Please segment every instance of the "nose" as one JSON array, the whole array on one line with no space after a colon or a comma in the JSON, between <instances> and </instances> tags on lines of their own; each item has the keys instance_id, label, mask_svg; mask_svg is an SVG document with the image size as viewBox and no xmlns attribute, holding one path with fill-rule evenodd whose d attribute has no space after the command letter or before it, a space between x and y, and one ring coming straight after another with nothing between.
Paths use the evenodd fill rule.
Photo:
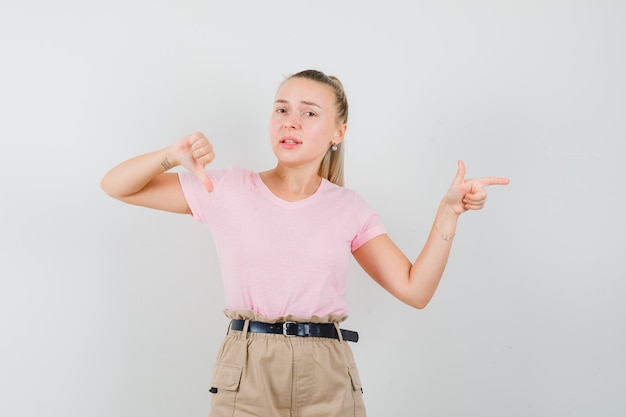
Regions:
<instances>
[{"instance_id":1,"label":"nose","mask_svg":"<svg viewBox=\"0 0 626 417\"><path fill-rule=\"evenodd\" d=\"M292 115L294 114L292 113L285 118L284 123L284 127L287 129L293 129L297 128L297 123L296 116Z\"/></svg>"}]
</instances>

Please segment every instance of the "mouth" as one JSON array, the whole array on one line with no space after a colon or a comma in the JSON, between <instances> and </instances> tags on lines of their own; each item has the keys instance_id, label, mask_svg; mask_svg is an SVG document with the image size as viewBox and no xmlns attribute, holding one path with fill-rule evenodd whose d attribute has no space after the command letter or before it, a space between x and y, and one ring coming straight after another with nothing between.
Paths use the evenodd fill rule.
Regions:
<instances>
[{"instance_id":1,"label":"mouth","mask_svg":"<svg viewBox=\"0 0 626 417\"><path fill-rule=\"evenodd\" d=\"M280 142L278 143L289 146L293 146L301 144L303 142L298 139L294 137L290 136L286 137L281 138Z\"/></svg>"}]
</instances>

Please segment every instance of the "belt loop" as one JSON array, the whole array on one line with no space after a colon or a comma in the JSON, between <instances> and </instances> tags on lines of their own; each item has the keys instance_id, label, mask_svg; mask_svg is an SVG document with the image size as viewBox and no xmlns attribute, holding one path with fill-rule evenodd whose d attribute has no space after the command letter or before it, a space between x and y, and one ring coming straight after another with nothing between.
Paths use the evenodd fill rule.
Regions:
<instances>
[{"instance_id":1,"label":"belt loop","mask_svg":"<svg viewBox=\"0 0 626 417\"><path fill-rule=\"evenodd\" d=\"M245 319L243 327L241 334L241 339L244 340L247 338L248 328L249 330L250 319Z\"/></svg>"},{"instance_id":2,"label":"belt loop","mask_svg":"<svg viewBox=\"0 0 626 417\"><path fill-rule=\"evenodd\" d=\"M343 335L340 328L339 323L335 322L333 323L337 331L339 341L342 342L344 342Z\"/></svg>"}]
</instances>

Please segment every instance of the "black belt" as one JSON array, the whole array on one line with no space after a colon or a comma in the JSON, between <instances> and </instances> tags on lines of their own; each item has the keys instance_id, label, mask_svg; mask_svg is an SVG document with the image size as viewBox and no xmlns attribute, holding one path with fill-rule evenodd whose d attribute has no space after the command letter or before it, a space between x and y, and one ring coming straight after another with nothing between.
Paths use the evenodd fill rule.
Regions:
<instances>
[{"instance_id":1,"label":"black belt","mask_svg":"<svg viewBox=\"0 0 626 417\"><path fill-rule=\"evenodd\" d=\"M261 333L282 334L286 336L317 337L339 339L336 328L334 323L312 323L284 322L271 324L257 321L249 321L248 332ZM344 341L357 342L359 337L358 332L342 329L340 329ZM243 331L245 320L231 320L231 330Z\"/></svg>"}]
</instances>

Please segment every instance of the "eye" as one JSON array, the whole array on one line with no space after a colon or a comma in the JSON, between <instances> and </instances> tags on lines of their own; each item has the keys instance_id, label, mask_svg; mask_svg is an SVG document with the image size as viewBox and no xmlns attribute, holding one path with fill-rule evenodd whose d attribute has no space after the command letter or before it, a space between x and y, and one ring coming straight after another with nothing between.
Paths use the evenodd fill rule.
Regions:
<instances>
[{"instance_id":1,"label":"eye","mask_svg":"<svg viewBox=\"0 0 626 417\"><path fill-rule=\"evenodd\" d=\"M317 114L311 111L308 111L304 112L304 115L308 117L313 117L317 115Z\"/></svg>"},{"instance_id":2,"label":"eye","mask_svg":"<svg viewBox=\"0 0 626 417\"><path fill-rule=\"evenodd\" d=\"M286 109L284 108L276 108L275 111L277 113L285 113L286 111Z\"/></svg>"}]
</instances>

